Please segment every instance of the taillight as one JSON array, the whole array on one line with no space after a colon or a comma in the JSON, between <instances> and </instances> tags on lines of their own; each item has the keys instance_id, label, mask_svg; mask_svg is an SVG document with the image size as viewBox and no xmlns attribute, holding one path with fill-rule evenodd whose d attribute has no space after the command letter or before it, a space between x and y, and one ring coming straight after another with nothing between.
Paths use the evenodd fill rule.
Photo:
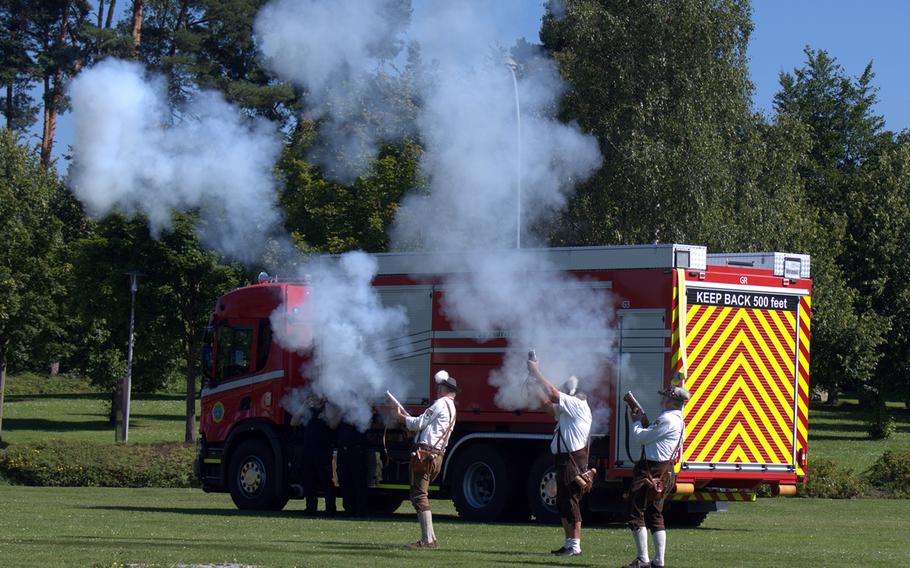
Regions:
<instances>
[{"instance_id":1,"label":"taillight","mask_svg":"<svg viewBox=\"0 0 910 568\"><path fill-rule=\"evenodd\" d=\"M805 448L800 448L797 453L797 462L801 467L805 468L807 464L807 453Z\"/></svg>"}]
</instances>

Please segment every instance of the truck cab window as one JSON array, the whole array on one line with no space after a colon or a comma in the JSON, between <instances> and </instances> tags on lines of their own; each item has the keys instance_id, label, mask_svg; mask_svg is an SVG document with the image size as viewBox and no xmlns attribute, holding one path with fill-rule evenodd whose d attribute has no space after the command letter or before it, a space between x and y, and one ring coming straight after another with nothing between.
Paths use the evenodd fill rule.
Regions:
<instances>
[{"instance_id":1,"label":"truck cab window","mask_svg":"<svg viewBox=\"0 0 910 568\"><path fill-rule=\"evenodd\" d=\"M261 319L259 322L259 327L257 340L256 359L256 365L255 369L258 371L264 368L268 358L271 348L272 340L271 325L269 319Z\"/></svg>"},{"instance_id":2,"label":"truck cab window","mask_svg":"<svg viewBox=\"0 0 910 568\"><path fill-rule=\"evenodd\" d=\"M249 373L253 339L253 328L249 325L232 325L222 324L219 328L217 347L217 379L224 379Z\"/></svg>"}]
</instances>

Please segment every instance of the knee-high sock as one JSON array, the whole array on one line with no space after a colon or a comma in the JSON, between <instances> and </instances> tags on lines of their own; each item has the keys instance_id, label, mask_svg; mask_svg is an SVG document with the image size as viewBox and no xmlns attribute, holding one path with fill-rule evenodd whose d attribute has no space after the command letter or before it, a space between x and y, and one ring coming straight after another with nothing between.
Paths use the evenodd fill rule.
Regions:
<instances>
[{"instance_id":1,"label":"knee-high sock","mask_svg":"<svg viewBox=\"0 0 910 568\"><path fill-rule=\"evenodd\" d=\"M636 545L638 558L645 562L649 562L648 544L647 537L647 529L643 527L634 530L633 533Z\"/></svg>"},{"instance_id":2,"label":"knee-high sock","mask_svg":"<svg viewBox=\"0 0 910 568\"><path fill-rule=\"evenodd\" d=\"M418 512L418 518L420 522L422 536L421 537L421 542L430 543L436 540L432 523L432 514L430 510Z\"/></svg>"},{"instance_id":3,"label":"knee-high sock","mask_svg":"<svg viewBox=\"0 0 910 568\"><path fill-rule=\"evenodd\" d=\"M437 540L434 529L433 525L432 516L432 512L429 510L425 512L426 517L426 521L428 529L428 538L427 542L434 542Z\"/></svg>"},{"instance_id":4,"label":"knee-high sock","mask_svg":"<svg viewBox=\"0 0 910 568\"><path fill-rule=\"evenodd\" d=\"M655 560L660 566L664 566L664 558L666 546L666 531L663 530L652 532L652 537L655 544Z\"/></svg>"}]
</instances>

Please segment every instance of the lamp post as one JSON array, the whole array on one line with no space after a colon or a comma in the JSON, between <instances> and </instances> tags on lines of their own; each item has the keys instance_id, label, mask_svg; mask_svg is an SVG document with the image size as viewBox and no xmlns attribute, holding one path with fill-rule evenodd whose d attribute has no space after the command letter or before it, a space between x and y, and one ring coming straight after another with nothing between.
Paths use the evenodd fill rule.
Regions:
<instances>
[{"instance_id":1,"label":"lamp post","mask_svg":"<svg viewBox=\"0 0 910 568\"><path fill-rule=\"evenodd\" d=\"M130 407L131 395L131 372L133 355L135 310L135 299L138 288L138 279L142 273L135 271L131 271L126 273L130 278L131 305L127 359L127 370L122 393L123 398L122 407L123 411L122 430L120 441L126 443L128 440Z\"/></svg>"},{"instance_id":2,"label":"lamp post","mask_svg":"<svg viewBox=\"0 0 910 568\"><path fill-rule=\"evenodd\" d=\"M518 65L511 57L507 56L504 62L510 70L513 81L515 96L516 119L517 129L517 169L516 173L517 195L517 215L516 238L516 248L521 249L521 130L520 111L519 96L516 72Z\"/></svg>"}]
</instances>

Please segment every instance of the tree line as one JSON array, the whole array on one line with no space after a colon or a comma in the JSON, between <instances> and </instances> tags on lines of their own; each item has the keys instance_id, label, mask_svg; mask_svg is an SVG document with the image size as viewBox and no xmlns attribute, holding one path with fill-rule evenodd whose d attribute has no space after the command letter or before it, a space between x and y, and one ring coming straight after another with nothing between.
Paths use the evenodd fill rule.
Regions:
<instances>
[{"instance_id":1,"label":"tree line","mask_svg":"<svg viewBox=\"0 0 910 568\"><path fill-rule=\"evenodd\" d=\"M883 421L885 399L910 400L910 288L902 270L910 263L910 131L891 132L875 110L877 88L871 63L857 76L849 75L825 49L807 47L802 65L782 74L769 117L754 110L746 50L752 28L750 4L744 0L607 1L567 0L547 4L538 45L521 40L508 49L520 73L543 57L554 60L569 88L554 113L596 137L605 160L592 177L579 183L567 210L538 230L555 246L688 242L707 245L713 251L791 251L811 254L814 285L811 382L833 394L858 391ZM137 60L167 77L171 101L178 106L200 88L216 89L251 115L270 118L286 133L285 151L275 169L286 228L297 247L307 252L382 251L389 249L388 229L404 194L427 189L419 168L421 142L416 136L388 140L365 174L342 184L310 157L321 141L320 121L307 119L307 94L265 72L256 52L251 23L265 0L135 0L118 11L116 0L0 0L0 93L5 124L0 137L0 389L7 370L46 370L49 363L88 377L108 390L124 375L129 311L128 270L142 271L133 384L148 392L169 384L185 384L187 396L187 440L194 439L199 350L210 307L222 292L250 280L259 267L243 267L199 245L193 213L176 214L173 229L156 240L142 218L88 219L52 158L57 116L67 110L66 86L81 70L107 56ZM374 85L388 103L411 109L422 103L410 90L408 69L396 76L377 69ZM351 120L356 127L369 128L377 110L363 105ZM27 129L41 123L41 142L34 147L24 142ZM419 46L410 45L407 60L419 59ZM401 0L405 18L411 3Z\"/></svg>"}]
</instances>

